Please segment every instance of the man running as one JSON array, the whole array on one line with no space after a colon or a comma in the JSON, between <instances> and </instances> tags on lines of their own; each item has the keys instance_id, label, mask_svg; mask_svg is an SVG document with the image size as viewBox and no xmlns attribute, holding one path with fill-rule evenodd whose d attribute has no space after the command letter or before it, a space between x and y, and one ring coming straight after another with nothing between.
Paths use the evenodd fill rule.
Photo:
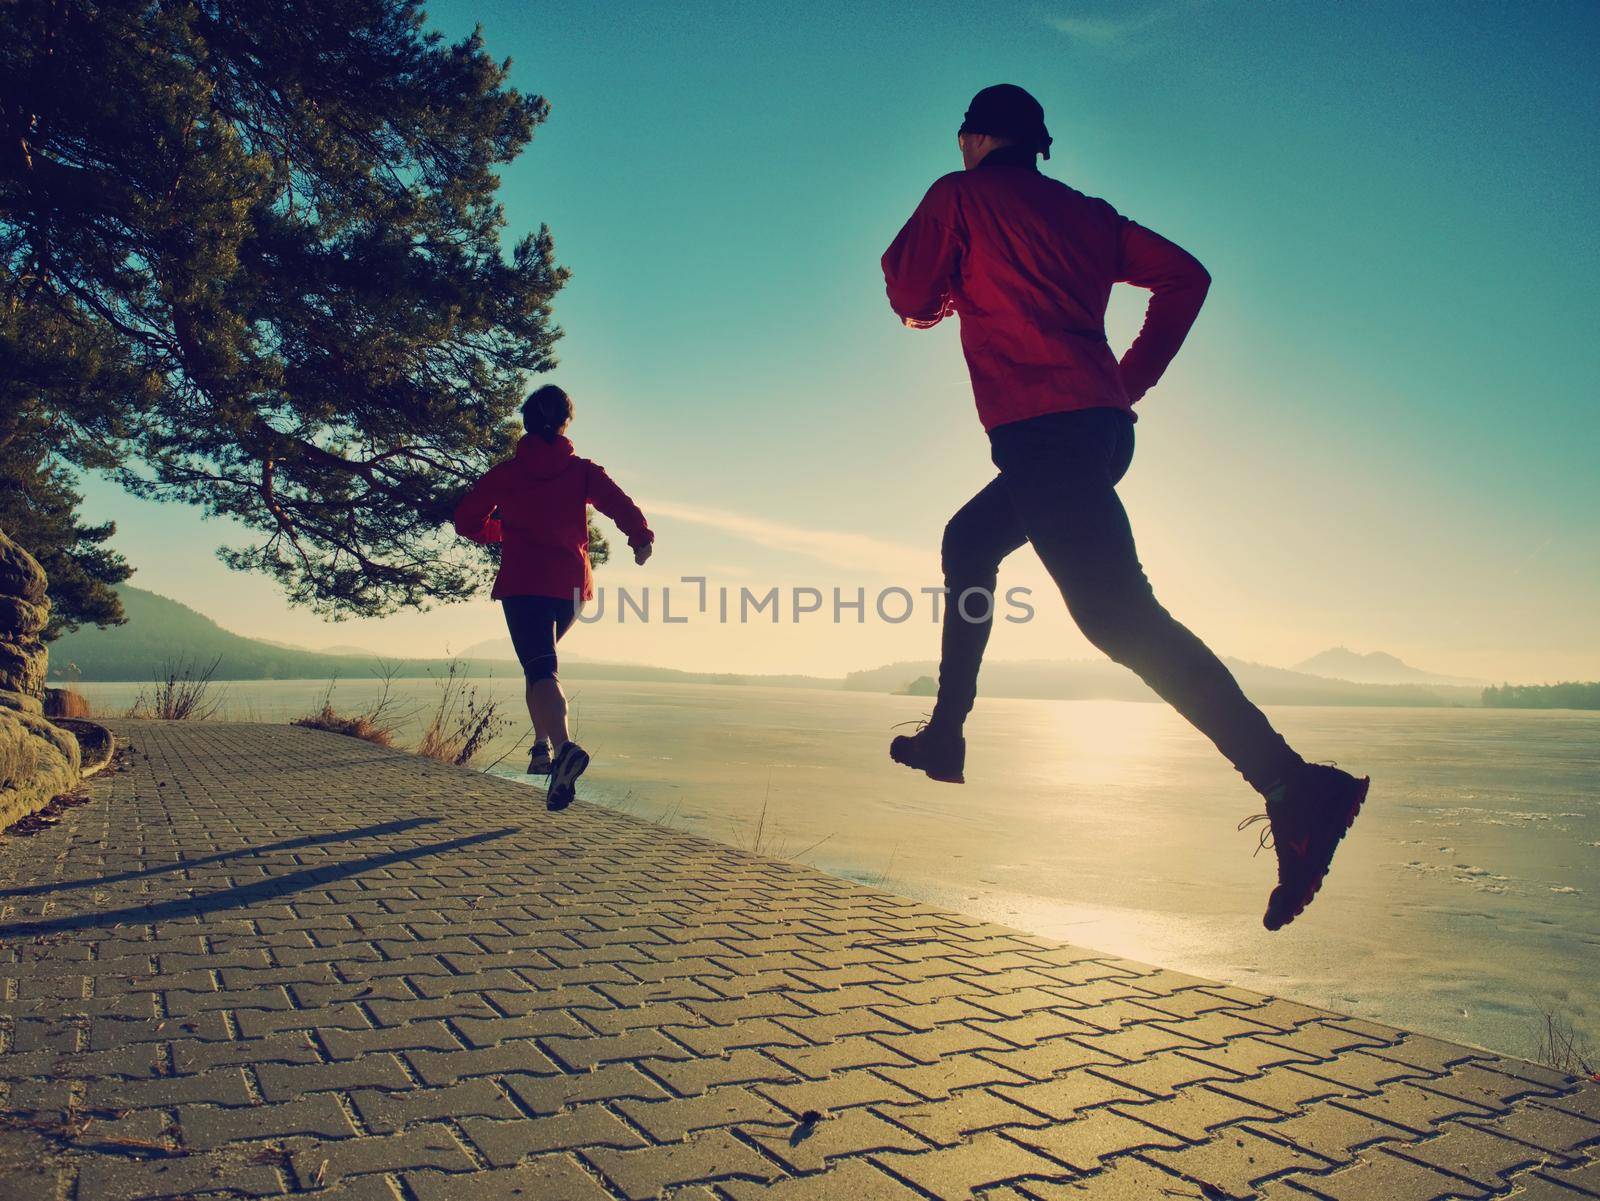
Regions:
<instances>
[{"instance_id":1,"label":"man running","mask_svg":"<svg viewBox=\"0 0 1600 1201\"><path fill-rule=\"evenodd\" d=\"M975 95L957 135L965 170L937 179L882 259L890 305L908 327L925 329L956 312L979 414L999 475L951 518L943 534L942 565L947 589L937 699L930 719L914 734L893 739L890 757L937 780L963 783L965 721L973 705L980 665L991 630L999 563L1030 541L1086 638L1113 660L1128 667L1208 737L1263 798L1279 873L1263 919L1269 931L1287 925L1307 907L1325 878L1338 843L1359 812L1370 783L1328 765L1308 764L1287 745L1212 652L1158 603L1139 563L1128 519L1114 488L1129 467L1134 447L1133 406L1159 380L1198 315L1210 282L1206 269L1182 248L1117 213L1112 206L1040 173L1036 159L1051 146L1042 108L1030 94L1015 85L996 85ZM1153 292L1142 330L1119 362L1109 347L1103 322L1112 286L1122 281Z\"/></svg>"}]
</instances>

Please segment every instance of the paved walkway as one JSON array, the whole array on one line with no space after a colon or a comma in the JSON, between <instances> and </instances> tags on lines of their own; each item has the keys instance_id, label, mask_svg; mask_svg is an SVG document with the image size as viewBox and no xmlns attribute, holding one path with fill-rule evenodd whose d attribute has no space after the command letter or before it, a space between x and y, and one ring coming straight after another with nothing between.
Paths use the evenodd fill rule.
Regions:
<instances>
[{"instance_id":1,"label":"paved walkway","mask_svg":"<svg viewBox=\"0 0 1600 1201\"><path fill-rule=\"evenodd\" d=\"M1600 1195L1600 1090L1529 1064L1029 936L581 804L559 818L545 814L536 791L336 736L280 726L127 723L133 768L97 779L94 803L68 810L59 827L0 848L0 1199L22 1201L300 1195L368 1201L611 1201L672 1196L682 1201L1143 1198L1395 1199L1506 1196L1569 1200Z\"/></svg>"}]
</instances>

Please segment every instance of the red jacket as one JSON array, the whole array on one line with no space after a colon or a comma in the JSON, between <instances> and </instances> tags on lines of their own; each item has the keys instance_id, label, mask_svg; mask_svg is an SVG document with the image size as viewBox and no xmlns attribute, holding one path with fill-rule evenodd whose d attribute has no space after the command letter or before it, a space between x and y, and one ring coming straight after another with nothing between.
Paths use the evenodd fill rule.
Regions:
<instances>
[{"instance_id":1,"label":"red jacket","mask_svg":"<svg viewBox=\"0 0 1600 1201\"><path fill-rule=\"evenodd\" d=\"M559 436L551 443L533 435L522 436L514 456L490 469L459 502L454 517L457 533L480 543L502 543L502 558L491 597L532 596L588 600L593 598L592 572L588 552L587 505L591 505L615 521L634 549L649 543L654 537L641 511L599 465L577 456L570 440Z\"/></svg>"},{"instance_id":2,"label":"red jacket","mask_svg":"<svg viewBox=\"0 0 1600 1201\"><path fill-rule=\"evenodd\" d=\"M953 312L960 314L962 344L981 421L986 429L1052 412L1097 407L1131 408L1161 376L1199 313L1211 279L1200 263L1180 247L1117 213L1108 202L1087 196L1038 171L1031 156L1004 147L989 154L976 169L949 174L935 182L882 259L891 307L909 325L926 329ZM1114 282L1128 282L1154 292L1141 333L1118 363L1107 342L1103 319Z\"/></svg>"}]
</instances>

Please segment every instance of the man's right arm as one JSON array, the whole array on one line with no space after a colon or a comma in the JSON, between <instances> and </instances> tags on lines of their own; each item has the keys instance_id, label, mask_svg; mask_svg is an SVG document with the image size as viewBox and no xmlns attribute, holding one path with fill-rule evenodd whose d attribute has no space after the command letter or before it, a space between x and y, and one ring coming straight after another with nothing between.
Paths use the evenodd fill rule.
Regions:
<instances>
[{"instance_id":1,"label":"man's right arm","mask_svg":"<svg viewBox=\"0 0 1600 1201\"><path fill-rule=\"evenodd\" d=\"M1142 329L1121 360L1121 375L1130 400L1137 402L1161 377L1183 343L1202 306L1210 284L1210 275L1197 259L1171 241L1126 218L1120 228L1118 280L1152 291Z\"/></svg>"},{"instance_id":2,"label":"man's right arm","mask_svg":"<svg viewBox=\"0 0 1600 1201\"><path fill-rule=\"evenodd\" d=\"M883 256L882 263L890 306L906 325L916 328L929 328L954 312L952 290L960 259L960 244L952 226L947 189L936 182Z\"/></svg>"}]
</instances>

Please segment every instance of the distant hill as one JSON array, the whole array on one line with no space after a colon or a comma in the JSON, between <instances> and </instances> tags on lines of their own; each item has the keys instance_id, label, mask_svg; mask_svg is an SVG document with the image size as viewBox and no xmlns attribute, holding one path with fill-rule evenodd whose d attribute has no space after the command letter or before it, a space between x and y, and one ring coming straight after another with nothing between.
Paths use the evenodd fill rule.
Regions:
<instances>
[{"instance_id":1,"label":"distant hill","mask_svg":"<svg viewBox=\"0 0 1600 1201\"><path fill-rule=\"evenodd\" d=\"M128 621L104 630L86 627L64 636L50 646L50 676L54 681L76 677L87 682L150 681L169 664L185 663L202 670L217 659L216 680L371 678L380 662L399 678L418 678L445 673L449 659L384 659L363 648L337 648L345 653L318 652L230 633L209 618L182 603L126 584L118 589ZM777 676L689 672L646 666L573 660L563 657L563 675L573 678L784 687L839 688L840 680L793 675ZM469 675L515 676L521 673L508 638L479 643L460 656Z\"/></svg>"},{"instance_id":2,"label":"distant hill","mask_svg":"<svg viewBox=\"0 0 1600 1201\"><path fill-rule=\"evenodd\" d=\"M1427 684L1482 687L1483 681L1431 673L1409 665L1393 655L1379 651L1359 653L1339 645L1294 665L1293 671L1363 684Z\"/></svg>"},{"instance_id":3,"label":"distant hill","mask_svg":"<svg viewBox=\"0 0 1600 1201\"><path fill-rule=\"evenodd\" d=\"M1386 706L1478 706L1481 702L1481 690L1475 687L1359 684L1232 659L1224 660L1248 695L1259 704ZM985 696L1042 699L1103 699L1149 701L1159 699L1135 674L1109 661L994 661L984 664L979 690ZM846 676L845 689L903 694L924 677L937 676L937 663L927 660L896 663Z\"/></svg>"},{"instance_id":4,"label":"distant hill","mask_svg":"<svg viewBox=\"0 0 1600 1201\"><path fill-rule=\"evenodd\" d=\"M514 646L508 636L481 641L464 648L462 654L469 657L502 658L515 658Z\"/></svg>"},{"instance_id":5,"label":"distant hill","mask_svg":"<svg viewBox=\"0 0 1600 1201\"><path fill-rule=\"evenodd\" d=\"M101 629L86 627L65 635L50 646L50 677L57 680L69 678L75 669L79 679L95 682L151 680L166 664L183 662L202 669L217 659L216 679L364 679L372 675L377 660L370 651L348 654L320 653L237 635L221 628L211 619L181 603L126 584L118 589L128 621L124 625ZM386 661L400 678L417 678L446 670L446 661L435 659L402 659ZM467 665L472 675L514 675L520 670L514 661L470 660Z\"/></svg>"},{"instance_id":6,"label":"distant hill","mask_svg":"<svg viewBox=\"0 0 1600 1201\"><path fill-rule=\"evenodd\" d=\"M1570 681L1543 685L1505 685L1487 687L1483 693L1484 707L1501 708L1573 709L1600 710L1600 682Z\"/></svg>"},{"instance_id":7,"label":"distant hill","mask_svg":"<svg viewBox=\"0 0 1600 1201\"><path fill-rule=\"evenodd\" d=\"M50 676L55 680L76 677L89 682L149 681L169 663L184 662L202 669L216 659L218 680L369 678L379 660L371 651L348 647L349 653L316 652L234 634L184 604L138 588L119 588L128 623L105 630L88 627L62 637L50 647ZM1363 683L1286 670L1231 659L1226 661L1248 694L1261 704L1437 706L1481 704L1481 688L1434 683ZM589 661L563 656L563 675L577 679L835 689L926 695L937 676L937 664L930 660L893 663L839 679L798 675L692 672L643 665ZM1156 700L1155 695L1132 673L1108 660L991 662L985 665L981 685L984 695L1015 698ZM470 646L461 657L470 676L519 674L508 639L493 639ZM417 678L444 673L450 661L441 659L382 660L400 678Z\"/></svg>"}]
</instances>

